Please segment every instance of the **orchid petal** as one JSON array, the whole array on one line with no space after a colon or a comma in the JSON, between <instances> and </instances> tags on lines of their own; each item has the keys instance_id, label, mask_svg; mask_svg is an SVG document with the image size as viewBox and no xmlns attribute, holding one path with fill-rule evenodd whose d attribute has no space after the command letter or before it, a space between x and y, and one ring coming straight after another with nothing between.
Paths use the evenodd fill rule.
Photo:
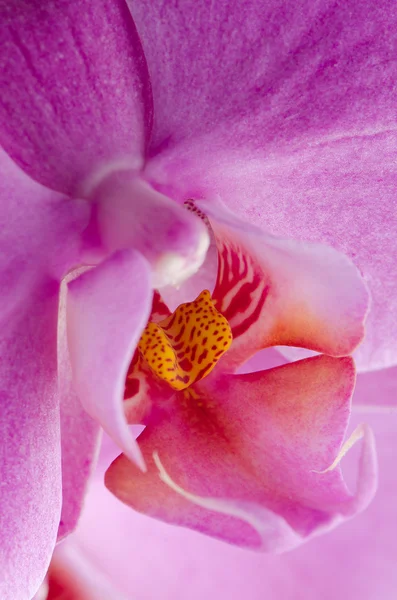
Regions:
<instances>
[{"instance_id":1,"label":"orchid petal","mask_svg":"<svg viewBox=\"0 0 397 600\"><path fill-rule=\"evenodd\" d=\"M95 466L96 457L101 439L99 424L91 418L83 408L78 397L73 388L71 367L68 352L66 334L66 284L62 284L61 289L60 305L58 323L58 386L60 401L62 464L62 510L58 534L58 540L66 536L76 527L87 488L88 480Z\"/></svg>"},{"instance_id":2,"label":"orchid petal","mask_svg":"<svg viewBox=\"0 0 397 600\"><path fill-rule=\"evenodd\" d=\"M40 584L46 572L55 543L61 508L61 469L59 415L59 408L56 385L56 343L57 287L48 282L30 290L29 301L8 326L3 322L0 346L2 359L1 372L1 410L0 427L1 435L0 556L2 575L0 582L0 597L6 600L30 600Z\"/></svg>"},{"instance_id":3,"label":"orchid petal","mask_svg":"<svg viewBox=\"0 0 397 600\"><path fill-rule=\"evenodd\" d=\"M92 417L100 422L102 426L123 450L141 468L145 468L138 446L129 431L123 411L123 398L124 386L128 368L137 344L150 314L152 295L150 280L150 269L144 258L138 253L132 250L123 250L113 254L105 261L95 268L82 274L68 284L67 311L68 343L73 376L73 384L83 406Z\"/></svg>"},{"instance_id":4,"label":"orchid petal","mask_svg":"<svg viewBox=\"0 0 397 600\"><path fill-rule=\"evenodd\" d=\"M138 30L148 64L154 99L154 128L150 155L180 153L179 145L186 140L185 148L194 139L207 139L202 149L262 149L265 143L272 152L275 146L285 147L331 133L336 135L395 128L395 100L393 86L397 73L392 46L384 42L385 31L391 31L397 22L387 0L381 0L375 4L370 0L358 4L352 0L337 5L326 0L318 3L302 0L289 4L272 1L265 4L260 0L220 0L209 8L206 3L187 0L182 5L154 0L149 5L143 0L127 0Z\"/></svg>"},{"instance_id":5,"label":"orchid petal","mask_svg":"<svg viewBox=\"0 0 397 600\"><path fill-rule=\"evenodd\" d=\"M2 293L0 318L1 326L1 403L0 428L2 441L0 510L1 530L0 546L2 573L0 580L0 597L5 600L30 600L44 577L56 539L61 507L61 471L59 413L57 390L57 350L56 343L59 281L79 258L79 234L88 221L85 203L70 200L47 190L27 177L4 153L0 151L0 285Z\"/></svg>"},{"instance_id":6,"label":"orchid petal","mask_svg":"<svg viewBox=\"0 0 397 600\"><path fill-rule=\"evenodd\" d=\"M237 373L247 373L259 371L284 365L288 362L275 348L267 348L257 353L250 359L241 366L237 371Z\"/></svg>"},{"instance_id":7,"label":"orchid petal","mask_svg":"<svg viewBox=\"0 0 397 600\"><path fill-rule=\"evenodd\" d=\"M123 0L100 0L94 4L89 0L79 0L73 3L57 0L50 3L10 1L0 2L0 38L3 44L0 63L2 98L0 102L1 127L0 141L9 154L34 178L47 186L60 191L80 195L86 180L110 163L126 163L137 168L141 166L145 143L151 127L151 94L145 60L134 24Z\"/></svg>"},{"instance_id":8,"label":"orchid petal","mask_svg":"<svg viewBox=\"0 0 397 600\"><path fill-rule=\"evenodd\" d=\"M367 434L363 447L356 495L351 495L344 484L339 466L326 473L315 473L332 465L341 445L349 414L349 401L354 385L354 369L350 358L337 359L321 356L258 373L217 378L209 376L194 388L197 396L189 399L178 396L173 410L163 403L140 437L140 446L148 466L148 472L142 475L123 455L116 459L107 472L106 485L119 498L138 510L166 521L184 525L238 544L264 548L268 551L280 551L293 546L305 538L328 529L366 507L376 488L376 469L371 435ZM201 501L193 503L162 480L152 454L157 453L164 470L177 486L197 498L212 498L218 510L207 511ZM250 514L255 522L262 521L262 529L246 524L248 519L236 521L236 510Z\"/></svg>"},{"instance_id":9,"label":"orchid petal","mask_svg":"<svg viewBox=\"0 0 397 600\"><path fill-rule=\"evenodd\" d=\"M384 370L358 374L355 393L353 399L353 407L355 411L365 413L397 410L397 367L392 367Z\"/></svg>"},{"instance_id":10,"label":"orchid petal","mask_svg":"<svg viewBox=\"0 0 397 600\"><path fill-rule=\"evenodd\" d=\"M364 322L368 308L368 295L359 273L349 259L331 248L317 244L278 239L266 234L257 228L239 220L219 203L202 201L195 203L207 214L216 239L219 255L218 278L212 295L218 308L228 320L231 326L234 340L232 348L224 358L223 365L239 364L264 347L281 345L300 346L335 356L349 355L362 339L364 334Z\"/></svg>"}]
</instances>

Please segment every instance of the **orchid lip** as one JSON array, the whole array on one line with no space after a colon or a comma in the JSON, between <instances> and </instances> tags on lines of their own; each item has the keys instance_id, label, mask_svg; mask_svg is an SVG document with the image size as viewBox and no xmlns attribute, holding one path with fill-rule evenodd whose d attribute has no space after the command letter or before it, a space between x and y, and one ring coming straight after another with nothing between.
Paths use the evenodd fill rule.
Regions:
<instances>
[{"instance_id":1,"label":"orchid lip","mask_svg":"<svg viewBox=\"0 0 397 600\"><path fill-rule=\"evenodd\" d=\"M157 323L149 322L142 335L138 346L140 354L154 375L168 384L177 391L185 390L195 383L208 375L214 368L221 357L229 348L232 342L232 335L230 327L225 317L217 311L208 290L204 290L194 301L182 304L169 316Z\"/></svg>"},{"instance_id":2,"label":"orchid lip","mask_svg":"<svg viewBox=\"0 0 397 600\"><path fill-rule=\"evenodd\" d=\"M327 530L363 509L372 498L376 487L376 468L371 434L362 429L340 449L346 428L355 377L353 360L339 355L351 352L361 337L367 304L365 291L354 265L336 251L317 245L280 240L243 223L212 202L202 209L189 200L185 205L206 225L217 256L217 274L214 286L207 286L195 299L181 304L171 313L157 291L153 299L151 312L125 379L124 409L128 423L143 423L146 427L139 444L147 466L147 475L142 475L122 456L110 467L106 485L122 500L136 509L166 521L188 526L233 543L267 551L280 551L290 548L311 536ZM280 345L280 341L320 352L318 356L301 361L244 375L236 375L236 369L259 350ZM359 436L364 439L359 482L356 493L352 495L342 477L339 461ZM281 466L289 474L283 478L277 476ZM213 268L215 262L209 261L204 267ZM234 527L230 526L231 517L236 519ZM207 310L204 328L201 323Z\"/></svg>"}]
</instances>

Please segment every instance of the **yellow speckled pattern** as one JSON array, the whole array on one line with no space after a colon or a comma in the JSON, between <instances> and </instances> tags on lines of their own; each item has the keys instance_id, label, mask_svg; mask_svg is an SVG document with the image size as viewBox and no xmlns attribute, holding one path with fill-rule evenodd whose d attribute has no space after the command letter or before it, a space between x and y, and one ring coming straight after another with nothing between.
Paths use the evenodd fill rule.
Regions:
<instances>
[{"instance_id":1,"label":"yellow speckled pattern","mask_svg":"<svg viewBox=\"0 0 397 600\"><path fill-rule=\"evenodd\" d=\"M180 305L173 314L158 323L150 322L142 334L138 347L141 354L147 362L154 374L168 383L176 390L184 390L210 373L219 359L231 345L232 335L229 324L225 317L216 310L208 290L204 290L194 301Z\"/></svg>"}]
</instances>

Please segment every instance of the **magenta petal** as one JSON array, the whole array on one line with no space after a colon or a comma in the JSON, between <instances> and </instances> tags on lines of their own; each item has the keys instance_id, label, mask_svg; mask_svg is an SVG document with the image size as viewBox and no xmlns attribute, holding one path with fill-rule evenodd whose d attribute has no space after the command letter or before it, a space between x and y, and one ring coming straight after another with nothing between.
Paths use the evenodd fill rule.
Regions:
<instances>
[{"instance_id":1,"label":"magenta petal","mask_svg":"<svg viewBox=\"0 0 397 600\"><path fill-rule=\"evenodd\" d=\"M62 510L58 534L58 540L66 536L76 527L87 488L88 480L95 465L98 448L101 439L99 423L91 418L83 408L79 399L73 388L72 375L67 346L66 333L65 294L61 294L61 304L58 327L58 384L60 399L62 460Z\"/></svg>"},{"instance_id":2,"label":"magenta petal","mask_svg":"<svg viewBox=\"0 0 397 600\"><path fill-rule=\"evenodd\" d=\"M123 399L125 380L128 368L138 341L150 314L152 299L150 276L150 269L145 259L138 253L132 250L124 250L115 253L98 266L69 283L67 301L67 318L68 340L74 387L83 406L91 416L99 421L102 426L128 456L143 468L144 464L138 447L128 428L123 409Z\"/></svg>"},{"instance_id":3,"label":"magenta petal","mask_svg":"<svg viewBox=\"0 0 397 600\"><path fill-rule=\"evenodd\" d=\"M331 132L335 135L353 134L365 130L379 131L395 125L395 98L393 88L397 72L392 43L386 41L396 27L396 16L387 0L357 2L350 0L342 3L299 1L291 3L256 0L220 0L208 7L207 3L188 0L180 4L175 2L128 0L143 45L152 83L154 103L154 131L151 154L172 150L184 139L187 150L191 139L207 136L207 151L216 147L232 149L274 147L297 142Z\"/></svg>"},{"instance_id":4,"label":"magenta petal","mask_svg":"<svg viewBox=\"0 0 397 600\"><path fill-rule=\"evenodd\" d=\"M87 221L87 207L79 202L70 201L30 180L4 153L0 153L0 277L1 299L0 319L1 391L0 432L1 445L0 542L1 563L0 597L9 600L30 600L44 577L56 539L61 507L61 468L58 393L57 386L57 330L59 281L79 258L78 238Z\"/></svg>"},{"instance_id":5,"label":"magenta petal","mask_svg":"<svg viewBox=\"0 0 397 600\"><path fill-rule=\"evenodd\" d=\"M47 569L55 543L61 508L61 469L59 415L56 381L56 330L58 293L57 286L48 282L30 290L30 297L11 322L2 322L0 343L1 363L0 371L1 391L0 437L1 441L0 479L1 483L0 506L0 560L1 566L0 597L5 600L30 600L40 584Z\"/></svg>"},{"instance_id":6,"label":"magenta petal","mask_svg":"<svg viewBox=\"0 0 397 600\"><path fill-rule=\"evenodd\" d=\"M107 472L106 485L118 497L139 511L169 522L190 527L234 543L274 551L286 550L305 539L330 528L366 507L376 488L376 463L371 432L366 433L362 448L357 488L353 495L347 490L339 466L329 469L337 455L344 436L349 414L350 398L354 385L354 368L351 358L336 359L322 356L262 372L235 376L208 377L194 387L195 395L190 398L178 395L173 412L164 405L138 439L148 467L147 473L143 474L123 456L116 459ZM185 494L166 482L155 455L170 478Z\"/></svg>"},{"instance_id":7,"label":"magenta petal","mask_svg":"<svg viewBox=\"0 0 397 600\"><path fill-rule=\"evenodd\" d=\"M102 168L110 161L139 167L151 123L151 95L144 56L134 24L123 0L101 0L93 3L89 0L41 2L23 2L13 0L0 3L0 39L3 47L0 60L0 84L2 91L0 106L0 141L9 154L34 178L52 188L65 192L75 192L92 172Z\"/></svg>"}]
</instances>

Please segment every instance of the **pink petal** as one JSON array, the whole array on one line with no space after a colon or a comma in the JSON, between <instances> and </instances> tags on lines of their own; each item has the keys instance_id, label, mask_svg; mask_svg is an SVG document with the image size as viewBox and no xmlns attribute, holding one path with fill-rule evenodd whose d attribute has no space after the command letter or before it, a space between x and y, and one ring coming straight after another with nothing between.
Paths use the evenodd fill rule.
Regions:
<instances>
[{"instance_id":1,"label":"pink petal","mask_svg":"<svg viewBox=\"0 0 397 600\"><path fill-rule=\"evenodd\" d=\"M395 100L393 85L397 74L392 44L386 41L393 36L397 16L392 14L387 0L374 3L370 0L358 4L353 0L336 4L324 1L315 3L302 0L293 3L263 2L259 0L220 0L209 8L205 3L188 0L182 4L156 1L128 0L135 21L147 60L153 90L154 112L154 128L151 154L172 152L184 140L187 150L191 141L200 137L206 150L233 150L267 148L266 155L275 147L295 146L302 141L330 133L334 135L355 134L364 130L378 131L395 125Z\"/></svg>"},{"instance_id":2,"label":"pink petal","mask_svg":"<svg viewBox=\"0 0 397 600\"><path fill-rule=\"evenodd\" d=\"M349 355L363 338L365 317L368 307L368 298L366 290L358 271L346 257L329 247L275 238L236 218L219 203L201 201L196 204L206 212L214 232L219 254L218 278L213 293L218 308L228 320L232 328L234 342L231 351L225 355L224 364L239 364L264 347L280 345L300 346L335 356Z\"/></svg>"},{"instance_id":3,"label":"pink petal","mask_svg":"<svg viewBox=\"0 0 397 600\"><path fill-rule=\"evenodd\" d=\"M385 412L387 414L397 410L397 367L393 367L383 370L357 374L355 388L352 400L352 410L366 420L368 414ZM286 359L274 348L269 348L257 353L238 370L239 373L245 373L254 372L279 366L287 363Z\"/></svg>"},{"instance_id":4,"label":"pink petal","mask_svg":"<svg viewBox=\"0 0 397 600\"><path fill-rule=\"evenodd\" d=\"M150 269L144 258L138 253L132 250L124 250L115 253L98 266L69 283L69 292L67 298L67 320L69 348L74 388L83 406L92 417L100 422L102 426L130 458L144 469L144 465L139 449L129 431L123 411L123 394L127 370L138 341L150 314L152 295L150 283Z\"/></svg>"},{"instance_id":5,"label":"pink petal","mask_svg":"<svg viewBox=\"0 0 397 600\"><path fill-rule=\"evenodd\" d=\"M97 452L101 439L99 424L87 414L73 388L71 367L68 352L66 334L66 315L65 310L66 288L61 295L58 325L58 386L60 397L60 403L62 455L62 511L58 533L58 540L69 534L76 526L87 489L88 480L95 466Z\"/></svg>"},{"instance_id":6,"label":"pink petal","mask_svg":"<svg viewBox=\"0 0 397 600\"><path fill-rule=\"evenodd\" d=\"M100 440L98 423L91 418L81 406L80 400L70 388L62 389L61 402L61 429L62 451L62 512L59 525L58 540L63 538L75 529L80 516L81 510L88 487L89 478L95 465L98 444Z\"/></svg>"},{"instance_id":7,"label":"pink petal","mask_svg":"<svg viewBox=\"0 0 397 600\"><path fill-rule=\"evenodd\" d=\"M354 407L357 412L378 412L383 410L388 411L397 410L397 367L392 367L384 370L358 374L357 381L354 397L353 396Z\"/></svg>"},{"instance_id":8,"label":"pink petal","mask_svg":"<svg viewBox=\"0 0 397 600\"><path fill-rule=\"evenodd\" d=\"M61 470L59 412L56 384L56 343L57 289L52 282L46 281L30 288L29 299L10 323L3 322L0 343L2 362L0 372L2 409L0 419L1 455L0 535L1 575L0 582L0 597L6 600L30 600L45 575L55 543L61 508Z\"/></svg>"},{"instance_id":9,"label":"pink petal","mask_svg":"<svg viewBox=\"0 0 397 600\"><path fill-rule=\"evenodd\" d=\"M131 511L105 490L101 481L94 482L88 495L86 509L76 535L76 542L82 544L88 557L132 598L171 598L175 600L194 600L226 598L230 600L262 600L266 598L278 600L333 600L340 598L367 600L394 600L397 583L397 572L394 558L397 554L397 540L394 524L397 518L397 506L395 501L397 482L395 467L397 416L371 413L369 422L375 433L381 475L377 494L371 505L365 512L324 536L313 539L296 550L277 556L257 554L220 542L184 528L176 528ZM344 460L343 470L356 470L354 452ZM139 561L131 561L131 556L139 556ZM360 421L353 417L353 427Z\"/></svg>"},{"instance_id":10,"label":"pink petal","mask_svg":"<svg viewBox=\"0 0 397 600\"><path fill-rule=\"evenodd\" d=\"M146 138L150 134L151 120L151 94L145 61L136 29L123 0L101 0L93 4L90 0L79 0L72 3L58 0L49 3L12 1L0 3L0 38L4 46L0 65L2 97L0 108L2 127L0 138L2 144L12 157L34 178L50 187L65 192L75 192L93 172L104 168L110 162L140 167Z\"/></svg>"},{"instance_id":11,"label":"pink petal","mask_svg":"<svg viewBox=\"0 0 397 600\"><path fill-rule=\"evenodd\" d=\"M249 360L240 367L237 372L240 373L247 373L259 371L272 368L286 364L288 361L274 348L267 348L257 353Z\"/></svg>"},{"instance_id":12,"label":"pink petal","mask_svg":"<svg viewBox=\"0 0 397 600\"><path fill-rule=\"evenodd\" d=\"M106 476L106 486L122 500L140 511L168 522L184 525L238 544L259 547L268 551L280 551L297 544L303 539L330 528L342 520L365 508L375 491L376 475L371 435L364 441L356 495L351 495L344 484L340 467L320 473L333 463L343 439L349 414L349 400L354 384L354 368L350 358L338 359L322 356L262 372L221 378L207 377L194 389L200 394L197 400L178 397L179 409L170 410L164 402L139 438L141 448L148 466L148 473L142 474L122 455L110 467ZM209 503L192 502L164 483L153 460L156 452L171 480L188 493L212 501L212 510ZM237 511L244 512L262 527L260 540L250 524L236 519Z\"/></svg>"},{"instance_id":13,"label":"pink petal","mask_svg":"<svg viewBox=\"0 0 397 600\"><path fill-rule=\"evenodd\" d=\"M0 512L0 546L1 558L0 597L5 600L30 600L44 577L56 539L61 507L61 465L56 353L59 281L79 257L78 238L87 221L86 207L82 203L70 201L30 180L5 154L0 153L0 285L2 293L0 318L1 326L1 394L0 437L2 441Z\"/></svg>"}]
</instances>

